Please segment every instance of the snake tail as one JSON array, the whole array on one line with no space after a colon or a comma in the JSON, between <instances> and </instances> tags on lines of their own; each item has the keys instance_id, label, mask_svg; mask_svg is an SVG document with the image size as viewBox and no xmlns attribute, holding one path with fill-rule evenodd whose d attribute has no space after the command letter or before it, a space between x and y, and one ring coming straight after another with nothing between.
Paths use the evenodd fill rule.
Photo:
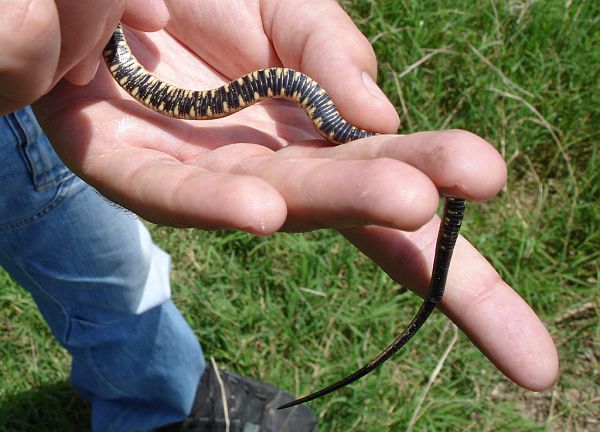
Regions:
<instances>
[{"instance_id":1,"label":"snake tail","mask_svg":"<svg viewBox=\"0 0 600 432\"><path fill-rule=\"evenodd\" d=\"M432 274L428 294L414 317L403 332L386 348L375 358L357 371L335 383L313 393L282 405L278 409L289 408L319 398L344 387L358 380L373 371L389 359L409 341L423 325L434 310L437 304L443 297L447 275L454 247L457 240L465 209L465 201L457 198L447 197L445 203L437 241Z\"/></svg>"}]
</instances>

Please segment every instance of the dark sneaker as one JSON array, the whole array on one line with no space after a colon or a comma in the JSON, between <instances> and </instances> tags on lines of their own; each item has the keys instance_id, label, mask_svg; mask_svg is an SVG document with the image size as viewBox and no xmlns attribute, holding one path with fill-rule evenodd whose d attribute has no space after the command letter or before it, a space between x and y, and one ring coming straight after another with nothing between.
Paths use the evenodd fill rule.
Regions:
<instances>
[{"instance_id":1,"label":"dark sneaker","mask_svg":"<svg viewBox=\"0 0 600 432\"><path fill-rule=\"evenodd\" d=\"M301 405L278 411L277 407L294 399L291 395L271 385L224 371L218 370L225 392L229 416L229 432L318 432L317 417L307 406ZM181 423L160 428L156 432L226 432L226 421L221 386L213 368L208 364L201 380L192 410L192 414Z\"/></svg>"}]
</instances>

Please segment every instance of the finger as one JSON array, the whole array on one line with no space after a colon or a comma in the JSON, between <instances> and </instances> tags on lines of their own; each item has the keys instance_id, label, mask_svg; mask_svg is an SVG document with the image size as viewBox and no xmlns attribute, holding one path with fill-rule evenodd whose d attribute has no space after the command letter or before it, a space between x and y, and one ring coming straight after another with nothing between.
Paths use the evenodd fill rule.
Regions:
<instances>
[{"instance_id":1,"label":"finger","mask_svg":"<svg viewBox=\"0 0 600 432\"><path fill-rule=\"evenodd\" d=\"M195 152L190 151L181 155L173 148L176 144L160 144L157 140L174 140L168 133L164 134L144 117L138 118L133 115L125 115L116 102L71 101L63 105L53 105L49 98L42 98L35 106L38 119L62 160L78 175L108 198L150 221L172 226L184 226L208 229L237 229L261 235L269 234L278 230L285 221L287 212L285 202L278 192L264 180L249 176L225 173L214 173L200 167L182 163L178 157L188 157ZM70 86L64 84L54 89L51 95L60 93ZM157 149L164 147L173 149L171 155ZM103 118L99 124L97 118Z\"/></svg>"},{"instance_id":2,"label":"finger","mask_svg":"<svg viewBox=\"0 0 600 432\"><path fill-rule=\"evenodd\" d=\"M341 227L354 225L377 224L411 230L418 228L435 214L439 200L437 191L427 176L409 165L391 159L359 160L299 159L260 154L260 146L245 144L223 147L212 151L197 161L198 165L209 170L219 170L241 175L250 175L264 179L277 189L287 203L288 216L284 229L294 231L306 230L326 227Z\"/></svg>"},{"instance_id":3,"label":"finger","mask_svg":"<svg viewBox=\"0 0 600 432\"><path fill-rule=\"evenodd\" d=\"M152 32L160 30L166 26L170 18L169 10L164 0L128 0L125 10L121 19L124 23L138 30L146 32Z\"/></svg>"},{"instance_id":4,"label":"finger","mask_svg":"<svg viewBox=\"0 0 600 432\"><path fill-rule=\"evenodd\" d=\"M361 128L380 133L395 133L399 124L399 118L393 106L376 85L377 62L371 45L335 0L295 0L283 2L275 0L262 1L265 32L269 36L278 55L284 65L306 73L315 79L330 93L340 112L349 122Z\"/></svg>"},{"instance_id":5,"label":"finger","mask_svg":"<svg viewBox=\"0 0 600 432\"><path fill-rule=\"evenodd\" d=\"M60 28L57 10L53 0L13 0L4 2L0 6L0 44L2 51L0 58L0 114L8 113L30 103L48 91L52 84L60 53Z\"/></svg>"},{"instance_id":6,"label":"finger","mask_svg":"<svg viewBox=\"0 0 600 432\"><path fill-rule=\"evenodd\" d=\"M276 52L263 28L261 13L261 2L257 1L236 0L224 2L215 1L205 2L170 2L169 6L172 18L171 23L168 30L200 57L230 80L237 78L255 70L273 66L280 66L281 64Z\"/></svg>"},{"instance_id":7,"label":"finger","mask_svg":"<svg viewBox=\"0 0 600 432\"><path fill-rule=\"evenodd\" d=\"M276 190L263 180L250 176L215 173L196 167L183 164L161 152L147 149L126 148L121 151L111 151L103 157L89 161L84 177L93 179L103 177L97 186L103 195L140 215L149 221L179 227L193 227L205 229L237 229L260 235L272 234L281 227L286 217L286 206L284 201Z\"/></svg>"},{"instance_id":8,"label":"finger","mask_svg":"<svg viewBox=\"0 0 600 432\"><path fill-rule=\"evenodd\" d=\"M116 0L100 2L89 0L76 2L69 0L10 0L0 4L0 44L3 48L3 54L0 58L0 114L10 112L33 102L46 93L64 76L73 83L79 85L87 84L94 76L99 64L101 52L114 28L119 21L124 7L124 0ZM152 7L148 8L147 1L131 0L126 16L134 26L148 30L157 29L163 26L168 18L168 12L162 1L157 0L151 3Z\"/></svg>"},{"instance_id":9,"label":"finger","mask_svg":"<svg viewBox=\"0 0 600 432\"><path fill-rule=\"evenodd\" d=\"M139 30L146 31L156 31L164 27L169 19L169 12L163 0L129 0L126 5L121 1L113 1L112 5L105 2L74 2L67 0L58 3L62 29L63 47L61 54L60 68L57 72L58 79L64 75L67 80L76 85L84 85L93 79L101 61L101 54L110 36L119 20ZM93 24L91 26L87 17L92 18Z\"/></svg>"},{"instance_id":10,"label":"finger","mask_svg":"<svg viewBox=\"0 0 600 432\"><path fill-rule=\"evenodd\" d=\"M558 359L556 349L551 337L540 320L522 298L503 281L487 261L461 236L457 243L449 273L446 289L440 308L448 317L452 319L493 363L502 372L520 386L536 391L546 389L554 383L558 372ZM436 218L413 234L381 227L346 228L342 233L393 278L423 296L428 285L433 264L432 259L440 219Z\"/></svg>"},{"instance_id":11,"label":"finger","mask_svg":"<svg viewBox=\"0 0 600 432\"><path fill-rule=\"evenodd\" d=\"M486 141L470 132L458 130L450 130L438 132L423 132L402 136L383 135L357 141L335 147L290 146L280 152L289 157L305 157L347 159L368 159L386 157L406 162L426 174L443 194L455 196L477 201L489 199L499 192L505 183L507 174L506 165L500 154Z\"/></svg>"},{"instance_id":12,"label":"finger","mask_svg":"<svg viewBox=\"0 0 600 432\"><path fill-rule=\"evenodd\" d=\"M69 0L62 0L56 2L58 12L60 19L61 35L61 49L59 63L55 73L54 84L64 76L67 80L77 85L85 85L92 79L97 68L102 50L119 20L124 9L124 0L115 0L100 2L93 0L84 0L76 2Z\"/></svg>"}]
</instances>

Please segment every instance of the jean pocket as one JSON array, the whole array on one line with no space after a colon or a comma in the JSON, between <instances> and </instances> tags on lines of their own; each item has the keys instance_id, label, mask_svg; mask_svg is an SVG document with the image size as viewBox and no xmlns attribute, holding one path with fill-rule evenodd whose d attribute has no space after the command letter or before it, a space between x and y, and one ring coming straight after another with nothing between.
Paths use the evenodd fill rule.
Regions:
<instances>
[{"instance_id":1,"label":"jean pocket","mask_svg":"<svg viewBox=\"0 0 600 432\"><path fill-rule=\"evenodd\" d=\"M0 117L0 197L0 231L17 227L27 223L39 217L58 203L71 188L69 186L75 177L61 161L56 154L37 122L31 109L28 107L13 113Z\"/></svg>"},{"instance_id":2,"label":"jean pocket","mask_svg":"<svg viewBox=\"0 0 600 432\"><path fill-rule=\"evenodd\" d=\"M27 107L10 115L12 118L10 124L13 132L18 142L19 150L29 173L33 187L36 191L40 192L56 185L68 177L73 175L67 167L62 162L55 152L46 136L39 125L30 107Z\"/></svg>"}]
</instances>

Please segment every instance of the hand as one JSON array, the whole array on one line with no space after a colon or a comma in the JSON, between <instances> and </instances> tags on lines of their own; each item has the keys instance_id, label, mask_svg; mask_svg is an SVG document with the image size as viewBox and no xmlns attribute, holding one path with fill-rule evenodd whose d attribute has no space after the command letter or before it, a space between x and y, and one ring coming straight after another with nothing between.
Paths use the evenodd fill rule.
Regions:
<instances>
[{"instance_id":1,"label":"hand","mask_svg":"<svg viewBox=\"0 0 600 432\"><path fill-rule=\"evenodd\" d=\"M403 136L382 135L333 148L319 138L302 110L284 101L269 101L220 120L197 122L174 120L148 110L122 92L112 80L105 68L101 68L93 83L81 89L64 82L38 104L36 112L62 158L79 175L112 200L155 222L176 226L239 229L258 234L268 234L278 230L304 231L324 227L337 228L398 281L422 294L430 277L431 259L437 231L438 190L471 200L489 200L505 182L506 168L498 153L482 139L465 131L426 132ZM392 134L399 123L393 108L367 77L375 77L376 61L368 43L334 0L276 0L225 2L216 1L169 3L172 20L167 32L148 34L127 31L130 44L140 60L161 78L188 88L212 88L251 71L273 65L286 65L311 75L329 91L343 116L359 127ZM523 300L507 285L473 247L460 238L441 309L462 328L499 369L521 386L538 390L552 385L557 373L557 350L543 325Z\"/></svg>"},{"instance_id":2,"label":"hand","mask_svg":"<svg viewBox=\"0 0 600 432\"><path fill-rule=\"evenodd\" d=\"M101 53L110 35L120 19L141 30L149 31L161 29L168 22L169 15L163 0L152 0L149 5L147 0L103 0L8 0L0 2L0 44L3 48L0 58L0 115L13 111L30 103L49 91L63 76L76 84L87 84L94 76L98 67Z\"/></svg>"}]
</instances>

